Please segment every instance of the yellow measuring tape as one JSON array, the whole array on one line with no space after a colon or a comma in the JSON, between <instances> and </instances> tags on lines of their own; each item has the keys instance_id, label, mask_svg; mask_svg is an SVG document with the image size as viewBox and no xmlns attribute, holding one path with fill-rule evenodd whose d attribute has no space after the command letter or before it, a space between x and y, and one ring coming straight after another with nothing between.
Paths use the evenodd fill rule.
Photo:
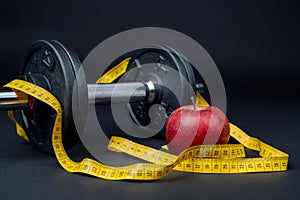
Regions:
<instances>
[{"instance_id":1,"label":"yellow measuring tape","mask_svg":"<svg viewBox=\"0 0 300 200\"><path fill-rule=\"evenodd\" d=\"M184 151L178 156L142 145L136 143L123 138L113 136L108 145L108 149L117 152L122 152L149 162L147 163L139 163L122 167L114 167L105 165L95 160L89 158L85 158L79 162L75 162L70 159L65 150L62 141L62 110L60 102L50 93L46 90L38 86L22 80L14 80L4 86L13 89L17 91L31 96L45 103L54 109L57 114L53 130L52 139L53 148L57 159L61 166L67 171L73 173L82 173L109 180L121 180L125 179L138 180L153 180L162 178L169 174L172 170L197 173L234 173L257 172L264 172L283 171L287 170L288 160L288 154L278 150L264 143L256 138L251 137L234 125L230 123L230 135L242 144L206 145L192 147ZM101 83L108 83L113 81L120 76L125 73L129 60L125 60L104 75L96 82ZM9 116L16 124L17 134L27 140L28 140L25 132L15 119L11 111L9 111ZM255 158L246 158L244 147L257 151L261 157ZM197 93L197 104L202 105L208 105L208 103Z\"/></svg>"},{"instance_id":2,"label":"yellow measuring tape","mask_svg":"<svg viewBox=\"0 0 300 200\"><path fill-rule=\"evenodd\" d=\"M98 83L111 83L121 76L122 75L127 71L127 67L131 59L132 58L126 58L117 65L111 69L102 76L95 82Z\"/></svg>"}]
</instances>

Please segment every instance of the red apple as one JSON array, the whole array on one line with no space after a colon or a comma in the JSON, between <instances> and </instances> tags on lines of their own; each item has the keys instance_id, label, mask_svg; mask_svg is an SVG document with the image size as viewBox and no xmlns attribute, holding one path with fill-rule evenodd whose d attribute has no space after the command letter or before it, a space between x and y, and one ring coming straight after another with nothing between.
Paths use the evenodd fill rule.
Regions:
<instances>
[{"instance_id":1,"label":"red apple","mask_svg":"<svg viewBox=\"0 0 300 200\"><path fill-rule=\"evenodd\" d=\"M230 135L229 136L230 131L229 124L228 120L225 114L219 109L215 107L211 106L184 106L175 110L170 116L167 121L166 128L166 140L168 148L171 152L178 155L183 151L189 147L205 144L225 144L228 142Z\"/></svg>"}]
</instances>

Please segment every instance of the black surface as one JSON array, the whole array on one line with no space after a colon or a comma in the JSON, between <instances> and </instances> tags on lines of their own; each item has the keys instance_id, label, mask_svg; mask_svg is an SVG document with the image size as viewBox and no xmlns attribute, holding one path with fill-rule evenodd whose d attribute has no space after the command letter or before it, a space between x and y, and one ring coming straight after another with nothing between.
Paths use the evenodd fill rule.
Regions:
<instances>
[{"instance_id":1,"label":"black surface","mask_svg":"<svg viewBox=\"0 0 300 200\"><path fill-rule=\"evenodd\" d=\"M209 1L205 2L195 1L138 1L118 1L71 2L38 1L2 2L0 9L0 56L1 66L0 70L1 84L6 83L19 74L19 67L30 44L37 39L55 39L68 43L82 58L95 46L106 38L121 31L132 28L147 26L160 26L175 29L191 36L206 48L218 66L224 80L228 97L228 113L229 119L254 136L290 154L289 171L280 173L232 174L228 175L196 174L173 172L163 180L150 182L118 181L107 181L77 174L69 174L60 167L53 156L42 154L15 136L13 124L8 121L5 113L1 113L0 124L1 129L0 140L0 199L61 199L65 198L84 199L130 199L134 198L155 199L299 199L300 193L298 184L300 179L299 136L299 90L300 61L298 58L300 42L299 35L299 3L295 1Z\"/></svg>"}]
</instances>

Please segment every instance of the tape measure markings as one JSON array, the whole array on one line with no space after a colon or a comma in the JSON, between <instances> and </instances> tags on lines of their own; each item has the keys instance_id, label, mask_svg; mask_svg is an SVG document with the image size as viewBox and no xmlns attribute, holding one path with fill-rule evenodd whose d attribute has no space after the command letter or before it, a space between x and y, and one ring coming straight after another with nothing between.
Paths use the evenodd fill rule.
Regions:
<instances>
[{"instance_id":1,"label":"tape measure markings","mask_svg":"<svg viewBox=\"0 0 300 200\"><path fill-rule=\"evenodd\" d=\"M287 166L287 157L256 158L242 158L246 155L237 153L235 158L229 159L225 159L221 157L217 158L199 158L199 146L197 147L193 147L194 150L190 149L187 153L179 155L184 159L188 158L189 159L182 162L174 168L174 170L181 171L199 173L235 173L258 172L285 171ZM162 152L152 148L135 143L126 139L113 136L108 146L109 149L118 152L123 152L131 155L138 158L157 164L168 164L168 159L164 161L165 157L163 157L169 153ZM226 147L222 147L227 150L229 148L237 150L232 152L237 152L241 150L240 145L233 145L236 147L231 147L230 148L231 144L227 144ZM127 148L122 148L123 145L129 147L133 149L140 149L140 152L147 152L147 154L141 153L137 154L133 152L135 151L130 152ZM160 159L156 159L152 158L153 153L156 157L160 157ZM176 156L172 155L173 159L177 160ZM169 162L173 163L171 159ZM225 145L216 145L219 146L223 146Z\"/></svg>"}]
</instances>

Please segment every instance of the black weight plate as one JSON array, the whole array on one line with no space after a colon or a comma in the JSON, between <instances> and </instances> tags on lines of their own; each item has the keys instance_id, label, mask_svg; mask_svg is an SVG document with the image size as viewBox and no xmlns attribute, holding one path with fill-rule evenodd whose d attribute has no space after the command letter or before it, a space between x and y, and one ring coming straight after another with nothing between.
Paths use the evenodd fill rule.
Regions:
<instances>
[{"instance_id":1,"label":"black weight plate","mask_svg":"<svg viewBox=\"0 0 300 200\"><path fill-rule=\"evenodd\" d=\"M168 83L169 89L164 87L161 88L162 91L159 99L155 103L160 103L164 108L168 117L174 110L180 106L179 102L180 100L181 105L191 104L191 100L190 98L193 94L185 84L184 79L191 85L193 90L195 85L195 80L190 64L186 62L180 57L176 54L165 50L153 49L148 49L144 50L141 50L137 52L132 63L135 63L129 67L128 70L131 68L136 67L137 64L142 65L150 63L157 63L149 67L140 69L134 78L129 81L145 82L149 80L159 84L165 86L167 82L172 82L172 84ZM150 123L149 110L153 103L142 102L132 103L128 105L131 115L135 122L139 125L145 126ZM167 66L172 68L184 77L171 77L167 74L171 72L163 66ZM162 114L158 113L153 120L161 121ZM177 90L179 94L179 101L178 100L172 91L174 91ZM164 136L164 130L163 129L158 136Z\"/></svg>"},{"instance_id":2,"label":"black weight plate","mask_svg":"<svg viewBox=\"0 0 300 200\"><path fill-rule=\"evenodd\" d=\"M79 60L75 54L68 50L61 44L56 41L51 41L39 40L31 45L29 52L21 69L21 78L34 83L44 88L54 95L61 103L63 111L63 134L62 132L63 139L63 143L66 149L73 147L77 143L78 138L74 124L72 113L72 101L73 85L75 80L75 73L80 67ZM51 152L53 151L51 139L53 127L56 114L53 109L41 102L34 100L34 106L30 109L22 111L21 116L26 133L34 147L43 152Z\"/></svg>"},{"instance_id":3,"label":"black weight plate","mask_svg":"<svg viewBox=\"0 0 300 200\"><path fill-rule=\"evenodd\" d=\"M131 58L127 68L127 71L137 67L137 65L142 65L150 63L156 63L161 66L165 65L170 67L179 72L190 84L194 90L195 82L195 78L193 72L192 66L182 58L176 54L162 49L146 48L148 49L140 49L124 54L111 63L106 70L107 71L115 66L123 60L129 57ZM166 117L171 114L171 112L180 106L179 102L171 91L165 88L162 88L163 92L158 99L151 103L144 102L125 104L134 122L141 127L149 124L150 120L148 113L151 106L157 103L161 104L165 109L167 116L163 115L158 116L157 120L160 120L159 117ZM119 129L112 130L113 125L107 125L110 121L114 121L110 110L110 106L101 106L97 110L98 119L104 131L108 137L115 135L124 137L143 144L153 146L153 142L149 142L149 138L145 139L141 138L136 138L132 136L125 134ZM124 75L114 82L134 82L138 81L145 82L150 80L156 82L160 82L156 79L164 79L164 73L159 72L161 69L157 71L151 71L151 68L142 75L138 74L124 78ZM174 86L178 88L182 96L181 104L191 104L190 96L194 94L187 94L190 92L190 88L186 88L181 79L179 82L174 82ZM161 144L164 144L164 135L165 129L163 129L151 139L163 139L156 147L160 147ZM106 113L104 117L101 113Z\"/></svg>"},{"instance_id":4,"label":"black weight plate","mask_svg":"<svg viewBox=\"0 0 300 200\"><path fill-rule=\"evenodd\" d=\"M66 55L62 54L61 55L67 56L69 60L71 65L66 65L69 66L73 70L75 79L74 80L72 89L73 91L71 99L72 114L70 119L65 119L69 124L70 122L77 123L76 126L72 123L73 127L76 127L77 133L82 133L83 130L85 126L87 114L87 109L83 106L78 106L81 105L88 105L88 93L87 84L84 71L81 67L81 62L77 54L71 49L67 46L55 40L52 40L51 43L57 47L62 49L62 50L65 54ZM72 138L67 140L73 141L71 140L73 139L75 144L79 138L77 134L74 134L74 139L72 134L70 134Z\"/></svg>"}]
</instances>

